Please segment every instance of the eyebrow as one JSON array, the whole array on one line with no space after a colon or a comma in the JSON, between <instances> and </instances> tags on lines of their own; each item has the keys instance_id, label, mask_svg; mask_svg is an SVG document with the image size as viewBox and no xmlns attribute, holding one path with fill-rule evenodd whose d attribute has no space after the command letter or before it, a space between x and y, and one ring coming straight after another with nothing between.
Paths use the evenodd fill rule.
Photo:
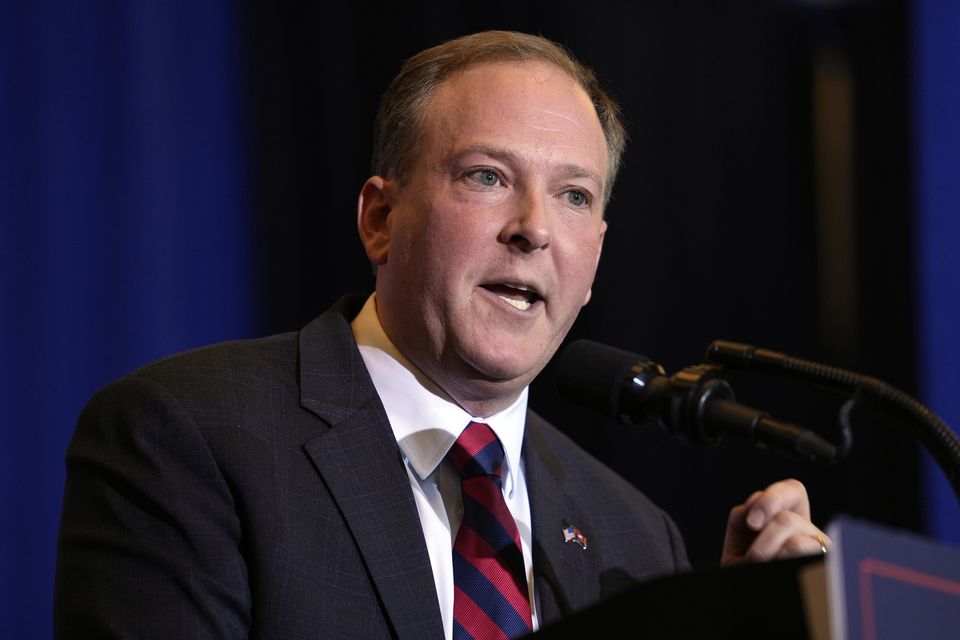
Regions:
<instances>
[{"instance_id":1,"label":"eyebrow","mask_svg":"<svg viewBox=\"0 0 960 640\"><path fill-rule=\"evenodd\" d=\"M506 163L518 163L522 159L515 153L506 149L479 144L469 146L454 154L453 158L460 158L471 153L479 153ZM573 178L583 178L593 180L602 193L604 189L604 183L598 174L574 163L564 163L557 167L566 175Z\"/></svg>"}]
</instances>

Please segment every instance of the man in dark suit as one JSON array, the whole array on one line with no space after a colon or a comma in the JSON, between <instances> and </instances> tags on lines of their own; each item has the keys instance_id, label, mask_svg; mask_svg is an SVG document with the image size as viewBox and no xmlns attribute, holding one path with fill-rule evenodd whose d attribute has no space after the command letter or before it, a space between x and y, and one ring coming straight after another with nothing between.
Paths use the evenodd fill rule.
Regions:
<instances>
[{"instance_id":1,"label":"man in dark suit","mask_svg":"<svg viewBox=\"0 0 960 640\"><path fill-rule=\"evenodd\" d=\"M70 446L55 595L55 626L58 637L263 637L458 638L474 620L462 612L484 605L461 581L463 553L458 534L475 526L452 452L470 425L482 423L503 456L495 475L514 540L491 560L519 590L524 629L535 630L652 576L688 569L682 540L666 513L526 408L527 386L553 356L589 295L606 228L603 216L625 140L615 104L601 91L592 74L550 41L521 34L488 32L443 44L409 59L385 95L377 121L373 175L361 189L357 214L361 241L377 272L373 296L347 298L297 333L200 349L152 364L101 390L85 408ZM818 552L829 542L809 520L809 505L801 484L785 480L757 493L732 511L723 553L726 564Z\"/></svg>"}]
</instances>

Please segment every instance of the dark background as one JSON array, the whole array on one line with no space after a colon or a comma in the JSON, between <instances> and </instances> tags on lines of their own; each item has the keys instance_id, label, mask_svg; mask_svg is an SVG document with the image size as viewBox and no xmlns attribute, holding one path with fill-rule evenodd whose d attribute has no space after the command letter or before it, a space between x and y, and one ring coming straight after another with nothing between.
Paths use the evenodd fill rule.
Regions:
<instances>
[{"instance_id":1,"label":"dark background","mask_svg":"<svg viewBox=\"0 0 960 640\"><path fill-rule=\"evenodd\" d=\"M568 338L586 337L649 356L671 372L702 361L705 348L714 339L738 340L873 375L910 393L914 390L907 136L904 5L896 1L841 4L832 8L800 2L663 1L636 3L486 2L469 12L431 1L375 14L361 7L333 12L323 8L256 4L250 14L259 240L265 332L296 329L346 291L369 291L373 282L355 231L356 194L368 173L371 125L379 96L405 57L443 40L481 29L504 28L538 33L562 43L596 71L604 85L621 103L631 138L607 214L610 226L592 299ZM791 475L807 483L818 524L841 512L919 530L917 462L912 441L879 421L858 422L852 456L836 468L793 460L730 440L706 449L692 448L657 430L624 427L562 402L553 390L550 367L532 387L531 405L665 507L683 530L695 566L716 564L728 508L770 482ZM739 400L835 437L840 398L799 383L739 377L733 386ZM826 169L848 179L850 232L824 244L818 214L831 196L818 181L819 164L838 161L818 152L817 123L830 118L839 107L841 126L826 124L828 140L848 140L850 154ZM823 69L839 69L847 101L827 99L827 111L815 108ZM821 280L853 283L830 322L832 301Z\"/></svg>"},{"instance_id":2,"label":"dark background","mask_svg":"<svg viewBox=\"0 0 960 640\"><path fill-rule=\"evenodd\" d=\"M672 373L702 361L705 348L715 338L742 341L875 376L925 401L948 421L960 424L960 278L960 193L960 6L953 0L650 0L638 2L418 2L386 6L342 0L314 3L213 0L86 2L82 0L10 0L0 3L0 524L0 638L49 637L65 452L81 408L99 387L154 359L203 344L297 329L347 291L369 291L374 284L355 229L356 195L367 176L372 120L380 95L405 58L440 41L482 29L505 28L543 34L572 48L621 102L632 140L608 212L610 227L593 294L572 333L647 355ZM834 468L793 460L728 439L712 448L693 448L654 428L625 427L564 403L553 392L552 365L532 387L531 405L669 510L684 532L695 567L717 563L727 509L770 481L795 475L809 487L818 525L844 512L960 544L960 509L938 468L918 460L916 443L883 419L859 417L851 457ZM836 437L838 396L804 384L741 374L730 376L738 400Z\"/></svg>"}]
</instances>

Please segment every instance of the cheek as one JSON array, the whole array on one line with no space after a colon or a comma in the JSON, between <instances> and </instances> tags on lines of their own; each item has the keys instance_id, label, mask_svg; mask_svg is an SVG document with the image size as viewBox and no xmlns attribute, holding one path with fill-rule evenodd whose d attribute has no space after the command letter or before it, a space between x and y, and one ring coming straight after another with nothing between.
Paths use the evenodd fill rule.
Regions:
<instances>
[{"instance_id":1,"label":"cheek","mask_svg":"<svg viewBox=\"0 0 960 640\"><path fill-rule=\"evenodd\" d=\"M557 264L564 281L570 283L573 289L584 290L588 291L593 281L598 263L600 244L598 235L594 233L583 233L575 235L562 244L558 244L558 253Z\"/></svg>"},{"instance_id":2,"label":"cheek","mask_svg":"<svg viewBox=\"0 0 960 640\"><path fill-rule=\"evenodd\" d=\"M430 263L433 275L439 278L459 276L468 277L468 271L490 259L492 249L496 249L498 229L493 222L493 217L477 211L451 209L435 217L423 231L421 247L425 254L424 259Z\"/></svg>"}]
</instances>

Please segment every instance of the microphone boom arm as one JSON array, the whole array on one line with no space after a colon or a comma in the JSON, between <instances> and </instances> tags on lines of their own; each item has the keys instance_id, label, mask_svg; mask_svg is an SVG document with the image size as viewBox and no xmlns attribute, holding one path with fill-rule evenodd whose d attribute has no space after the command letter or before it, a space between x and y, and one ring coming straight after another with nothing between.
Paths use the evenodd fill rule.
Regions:
<instances>
[{"instance_id":1,"label":"microphone boom arm","mask_svg":"<svg viewBox=\"0 0 960 640\"><path fill-rule=\"evenodd\" d=\"M706 355L709 360L733 368L767 372L804 379L850 393L852 397L841 413L841 420L845 429L849 430L848 415L852 406L859 403L870 402L894 409L908 418L907 427L911 434L919 440L937 462L960 501L960 438L939 416L911 396L878 379L853 372L741 343L718 340L709 345Z\"/></svg>"}]
</instances>

